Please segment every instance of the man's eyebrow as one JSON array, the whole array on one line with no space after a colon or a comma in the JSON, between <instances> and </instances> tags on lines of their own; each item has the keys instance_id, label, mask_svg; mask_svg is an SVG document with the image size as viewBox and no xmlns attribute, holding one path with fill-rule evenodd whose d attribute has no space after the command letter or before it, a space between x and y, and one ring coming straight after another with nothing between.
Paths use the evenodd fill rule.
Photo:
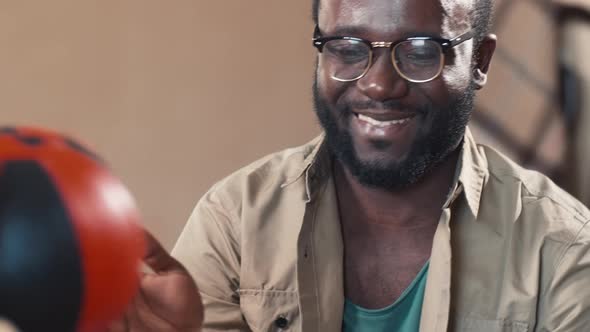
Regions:
<instances>
[{"instance_id":1,"label":"man's eyebrow","mask_svg":"<svg viewBox=\"0 0 590 332\"><path fill-rule=\"evenodd\" d=\"M358 26L339 26L334 29L334 30L330 32L330 35L339 36L348 36L355 37L359 36L363 34L363 31L367 31L367 28L362 27Z\"/></svg>"},{"instance_id":2,"label":"man's eyebrow","mask_svg":"<svg viewBox=\"0 0 590 332\"><path fill-rule=\"evenodd\" d=\"M371 29L363 26L339 26L329 33L325 33L327 32L321 30L322 36L342 36L362 38L362 36L366 36L367 32ZM443 38L440 34L431 31L411 30L407 30L400 33L396 39L396 40L414 37L422 37L439 38Z\"/></svg>"}]
</instances>

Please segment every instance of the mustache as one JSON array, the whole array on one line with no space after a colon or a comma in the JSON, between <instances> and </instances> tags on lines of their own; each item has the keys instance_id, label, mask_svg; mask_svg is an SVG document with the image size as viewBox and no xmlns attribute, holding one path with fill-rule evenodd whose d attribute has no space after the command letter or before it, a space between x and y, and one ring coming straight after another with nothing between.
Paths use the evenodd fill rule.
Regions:
<instances>
[{"instance_id":1,"label":"mustache","mask_svg":"<svg viewBox=\"0 0 590 332\"><path fill-rule=\"evenodd\" d=\"M429 105L418 107L410 107L396 100L388 100L381 102L372 100L358 101L345 101L337 104L337 107L341 110L345 110L348 112L352 112L352 109L357 110L366 110L370 109L373 110L394 111L411 113L424 114L428 113L433 108Z\"/></svg>"}]
</instances>

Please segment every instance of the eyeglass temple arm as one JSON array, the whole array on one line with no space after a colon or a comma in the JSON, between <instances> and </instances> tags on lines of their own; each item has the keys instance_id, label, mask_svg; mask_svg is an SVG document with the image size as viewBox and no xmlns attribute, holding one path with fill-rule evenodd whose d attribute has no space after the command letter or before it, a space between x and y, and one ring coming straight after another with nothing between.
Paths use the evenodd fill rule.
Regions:
<instances>
[{"instance_id":1,"label":"eyeglass temple arm","mask_svg":"<svg viewBox=\"0 0 590 332\"><path fill-rule=\"evenodd\" d=\"M450 43L449 47L454 47L464 42L473 38L474 38L475 32L474 34L474 30L470 30L464 34L455 38L450 41Z\"/></svg>"},{"instance_id":2,"label":"eyeglass temple arm","mask_svg":"<svg viewBox=\"0 0 590 332\"><path fill-rule=\"evenodd\" d=\"M319 52L323 52L323 43L317 40L320 39L322 36L318 25L316 25L314 30L312 42L313 42L313 46L317 48Z\"/></svg>"}]
</instances>

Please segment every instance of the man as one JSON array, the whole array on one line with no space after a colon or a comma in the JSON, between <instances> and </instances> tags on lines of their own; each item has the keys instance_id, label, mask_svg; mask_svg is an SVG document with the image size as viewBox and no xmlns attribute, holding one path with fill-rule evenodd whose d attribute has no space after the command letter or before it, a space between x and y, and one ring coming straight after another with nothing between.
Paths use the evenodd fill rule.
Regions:
<instances>
[{"instance_id":1,"label":"man","mask_svg":"<svg viewBox=\"0 0 590 332\"><path fill-rule=\"evenodd\" d=\"M326 134L301 147L273 154L240 170L215 185L197 205L172 253L187 268L158 251L186 282L188 270L199 286L205 311L203 330L306 331L590 331L590 246L589 211L539 173L524 170L492 149L476 145L466 126L471 113L475 91L483 88L497 40L487 30L491 8L489 0L322 0L315 6L317 26L313 42L319 54L314 89L316 112ZM127 318L127 325L150 319L168 322L167 329L180 330L198 325L194 286L162 281L158 288L148 289L155 299Z\"/></svg>"}]
</instances>

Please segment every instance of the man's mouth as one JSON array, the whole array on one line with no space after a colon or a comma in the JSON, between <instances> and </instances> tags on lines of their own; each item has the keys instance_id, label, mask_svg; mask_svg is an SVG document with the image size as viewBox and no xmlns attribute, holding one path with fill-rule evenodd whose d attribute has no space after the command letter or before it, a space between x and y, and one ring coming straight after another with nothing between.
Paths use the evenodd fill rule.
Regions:
<instances>
[{"instance_id":1,"label":"man's mouth","mask_svg":"<svg viewBox=\"0 0 590 332\"><path fill-rule=\"evenodd\" d=\"M403 155L410 146L413 140L419 124L419 113L410 111L384 110L373 109L369 110L364 109L359 112L353 112L354 117L351 117L350 127L351 133L357 144L361 144L357 147L361 153L369 153L372 151L377 151L381 153L386 150L395 154ZM389 149L385 149L383 145L379 148L375 148L373 142L377 141L384 142L389 142L388 147L394 146L393 150Z\"/></svg>"},{"instance_id":2,"label":"man's mouth","mask_svg":"<svg viewBox=\"0 0 590 332\"><path fill-rule=\"evenodd\" d=\"M397 113L384 113L368 114L354 113L357 119L370 125L376 127L380 128L384 128L394 126L400 126L408 122L414 118L416 114L412 113L403 114Z\"/></svg>"}]
</instances>

